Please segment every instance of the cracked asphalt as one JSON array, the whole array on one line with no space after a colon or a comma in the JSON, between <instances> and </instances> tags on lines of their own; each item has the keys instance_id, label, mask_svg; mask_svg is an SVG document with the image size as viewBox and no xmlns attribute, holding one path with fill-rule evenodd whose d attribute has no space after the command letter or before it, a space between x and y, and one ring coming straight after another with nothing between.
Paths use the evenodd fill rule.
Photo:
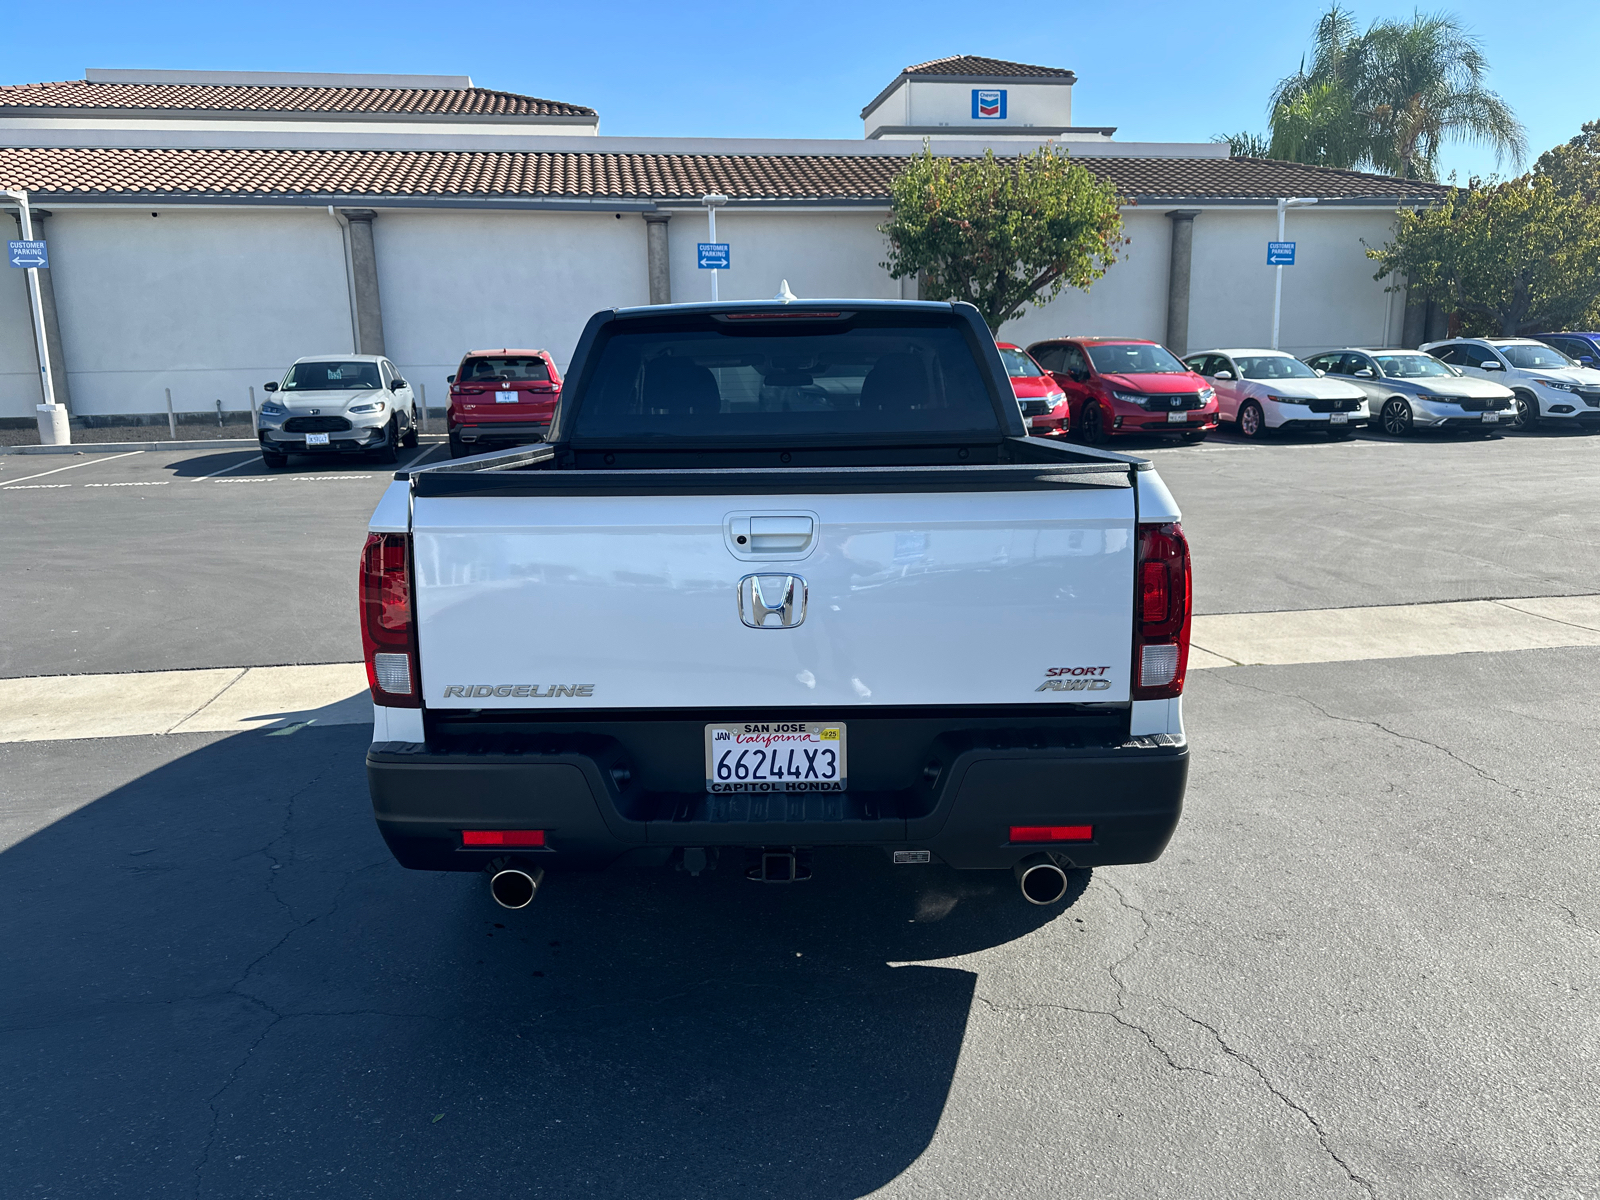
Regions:
<instances>
[{"instance_id":1,"label":"cracked asphalt","mask_svg":"<svg viewBox=\"0 0 1600 1200\"><path fill-rule=\"evenodd\" d=\"M0 1177L6 1197L702 1196L1106 1198L1343 1197L1593 1200L1600 1196L1600 836L1594 695L1600 649L1578 648L1195 672L1185 698L1194 761L1184 822L1159 862L1076 874L1066 907L1023 905L1010 878L888 864L873 854L820 853L810 884L761 888L723 869L700 876L620 866L602 875L552 877L529 910L499 911L477 877L401 871L376 835L365 790L362 726L0 745ZM1600 591L1592 467L1600 439L1529 439L1362 449L1326 462L1298 443L1159 455L1197 545L1202 598L1231 576L1243 609L1510 595ZM1357 499L1337 555L1296 563L1262 546L1308 544L1331 496ZM1496 472L1537 471L1534 457L1472 472L1476 454L1547 452L1555 493ZM1419 477L1441 489L1429 503L1486 522L1477 542L1421 504ZM1437 450L1491 494L1447 487ZM1245 512L1236 497L1248 479L1260 484Z\"/></svg>"}]
</instances>

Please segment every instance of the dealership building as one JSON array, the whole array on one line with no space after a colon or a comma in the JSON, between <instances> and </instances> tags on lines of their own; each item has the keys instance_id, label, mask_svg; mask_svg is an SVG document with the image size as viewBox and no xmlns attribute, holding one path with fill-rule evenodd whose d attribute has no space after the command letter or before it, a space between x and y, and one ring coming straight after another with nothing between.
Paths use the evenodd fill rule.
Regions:
<instances>
[{"instance_id":1,"label":"dealership building","mask_svg":"<svg viewBox=\"0 0 1600 1200\"><path fill-rule=\"evenodd\" d=\"M298 356L322 353L384 353L440 408L447 376L469 348L546 347L564 368L588 315L601 308L710 299L712 272L698 268L697 243L709 240L703 196L721 194L716 240L730 244L730 267L717 275L721 299L769 298L785 279L799 297L915 297L916 280L892 280L883 265L891 180L926 143L937 156L1010 155L1051 143L1115 186L1125 198L1123 256L1088 293L1072 291L1006 325L1001 336L1023 343L1049 336L1107 334L1155 338L1178 350L1270 343L1275 269L1267 264L1267 242L1278 238L1278 198L1316 199L1287 215L1296 264L1284 271L1280 345L1297 354L1343 345L1414 345L1438 329L1437 314L1376 282L1366 249L1388 241L1399 208L1438 202L1445 189L1383 176L1230 156L1225 144L1119 142L1114 128L1072 125L1073 71L961 55L905 68L863 111L859 141L604 137L592 108L476 87L468 77L89 70L83 80L0 86L0 188L28 191L50 266L38 273L57 395L80 420L167 412L240 412ZM42 390L25 270L0 270L0 418L31 420Z\"/></svg>"}]
</instances>

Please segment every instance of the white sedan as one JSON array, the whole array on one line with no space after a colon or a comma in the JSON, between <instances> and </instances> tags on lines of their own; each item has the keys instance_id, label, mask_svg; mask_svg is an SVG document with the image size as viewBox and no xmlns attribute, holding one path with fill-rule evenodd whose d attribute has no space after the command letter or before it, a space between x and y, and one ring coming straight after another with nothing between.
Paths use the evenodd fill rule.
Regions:
<instances>
[{"instance_id":1,"label":"white sedan","mask_svg":"<svg viewBox=\"0 0 1600 1200\"><path fill-rule=\"evenodd\" d=\"M1370 418L1365 392L1348 382L1327 378L1286 352L1260 349L1218 349L1190 355L1184 360L1192 370L1210 380L1216 389L1221 419L1234 422L1237 432L1248 438L1259 438L1268 430L1309 430L1327 432L1335 441L1348 437L1358 425L1365 425Z\"/></svg>"}]
</instances>

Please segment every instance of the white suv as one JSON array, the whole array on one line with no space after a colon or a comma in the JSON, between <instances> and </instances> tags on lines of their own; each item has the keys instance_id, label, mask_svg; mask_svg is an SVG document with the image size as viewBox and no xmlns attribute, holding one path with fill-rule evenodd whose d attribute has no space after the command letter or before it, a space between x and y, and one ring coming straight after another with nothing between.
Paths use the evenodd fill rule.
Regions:
<instances>
[{"instance_id":1,"label":"white suv","mask_svg":"<svg viewBox=\"0 0 1600 1200\"><path fill-rule=\"evenodd\" d=\"M1600 429L1600 371L1583 367L1550 345L1530 338L1459 338L1422 345L1421 349L1472 377L1492 380L1511 389L1516 397L1517 417L1513 427L1530 430L1541 420L1589 430Z\"/></svg>"},{"instance_id":2,"label":"white suv","mask_svg":"<svg viewBox=\"0 0 1600 1200\"><path fill-rule=\"evenodd\" d=\"M415 447L418 442L419 420L412 390L387 357L351 354L332 356L310 356L297 359L281 380L265 384L268 394L259 411L257 427L263 462L268 469L283 469L290 454L333 454L359 450L381 462L395 462L400 446Z\"/></svg>"}]
</instances>

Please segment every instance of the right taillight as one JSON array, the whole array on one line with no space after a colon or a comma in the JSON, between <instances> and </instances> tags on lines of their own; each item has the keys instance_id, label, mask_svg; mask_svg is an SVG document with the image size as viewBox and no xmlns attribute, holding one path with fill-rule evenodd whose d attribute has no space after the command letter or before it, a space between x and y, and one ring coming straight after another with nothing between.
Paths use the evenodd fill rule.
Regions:
<instances>
[{"instance_id":1,"label":"right taillight","mask_svg":"<svg viewBox=\"0 0 1600 1200\"><path fill-rule=\"evenodd\" d=\"M420 707L420 692L411 594L409 536L397 533L369 534L362 554L359 583L361 628L369 686L375 704L390 707Z\"/></svg>"},{"instance_id":2,"label":"right taillight","mask_svg":"<svg viewBox=\"0 0 1600 1200\"><path fill-rule=\"evenodd\" d=\"M1138 558L1136 575L1133 700L1174 698L1182 693L1189 649L1192 599L1191 557L1186 539L1178 523L1162 524L1141 524L1138 528Z\"/></svg>"}]
</instances>

